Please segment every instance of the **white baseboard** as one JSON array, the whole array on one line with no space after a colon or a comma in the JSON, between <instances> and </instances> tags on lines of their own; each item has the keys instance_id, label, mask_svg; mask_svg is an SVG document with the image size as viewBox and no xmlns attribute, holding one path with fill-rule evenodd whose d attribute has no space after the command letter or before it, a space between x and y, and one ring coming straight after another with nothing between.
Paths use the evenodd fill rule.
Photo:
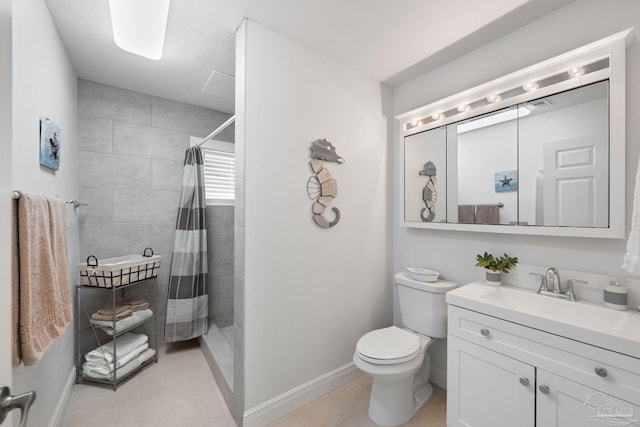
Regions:
<instances>
[{"instance_id":1,"label":"white baseboard","mask_svg":"<svg viewBox=\"0 0 640 427\"><path fill-rule=\"evenodd\" d=\"M76 370L74 365L71 371L68 378L64 388L59 399L56 407L49 424L49 427L61 427L65 412L70 399L73 388L76 378Z\"/></svg>"},{"instance_id":2,"label":"white baseboard","mask_svg":"<svg viewBox=\"0 0 640 427\"><path fill-rule=\"evenodd\" d=\"M447 388L447 382L446 371L441 368L432 365L430 375L430 382L446 390Z\"/></svg>"},{"instance_id":3,"label":"white baseboard","mask_svg":"<svg viewBox=\"0 0 640 427\"><path fill-rule=\"evenodd\" d=\"M344 385L362 375L361 371L351 362L335 370L314 379L246 411L243 417L243 427L262 427L282 417L309 402L331 391Z\"/></svg>"}]
</instances>

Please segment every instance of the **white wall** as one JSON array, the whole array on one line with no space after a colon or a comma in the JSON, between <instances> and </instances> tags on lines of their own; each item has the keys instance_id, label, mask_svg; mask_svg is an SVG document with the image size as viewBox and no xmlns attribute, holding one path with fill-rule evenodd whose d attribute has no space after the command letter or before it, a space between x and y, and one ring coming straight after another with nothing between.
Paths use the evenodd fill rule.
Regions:
<instances>
[{"instance_id":1,"label":"white wall","mask_svg":"<svg viewBox=\"0 0 640 427\"><path fill-rule=\"evenodd\" d=\"M7 326L12 324L11 299L11 258L5 255L11 252L11 215L13 202L8 196L11 190L11 158L12 146L11 142L12 118L12 104L11 71L12 65L11 50L11 31L12 19L11 0L0 0L0 145L3 155L0 156L0 192L3 196L0 200L0 251L3 255L0 259L0 325L8 325L0 329L0 386L12 386L11 351L11 328ZM11 418L6 423L11 426Z\"/></svg>"},{"instance_id":2,"label":"white wall","mask_svg":"<svg viewBox=\"0 0 640 427\"><path fill-rule=\"evenodd\" d=\"M495 192L495 173L517 169L518 161L518 155L516 141L518 133L517 122L514 120L467 132L458 135L457 163L458 177L458 204L485 204L504 203L503 207L499 209L499 224L507 224L517 220L517 191Z\"/></svg>"},{"instance_id":3,"label":"white wall","mask_svg":"<svg viewBox=\"0 0 640 427\"><path fill-rule=\"evenodd\" d=\"M477 50L399 87L394 90L394 114L399 114L459 92L631 27L640 28L640 2L633 0L621 0L614 2L604 2L597 0L578 0ZM396 134L394 138L393 269L421 265L441 271L443 278L463 284L482 278L482 271L474 266L475 254L485 251L505 252L519 257L522 263L549 266L580 271L622 274L621 266L626 244L625 240L505 235L480 233L411 229L399 227L401 215L398 195L401 190L399 147L399 129L396 122ZM640 123L633 118L640 117L640 42L636 42L627 48L627 107L626 190L628 232L631 215L632 194L640 149ZM432 354L434 367L444 369L446 365L445 345L441 343L433 347Z\"/></svg>"},{"instance_id":4,"label":"white wall","mask_svg":"<svg viewBox=\"0 0 640 427\"><path fill-rule=\"evenodd\" d=\"M77 127L77 78L63 45L43 0L23 0L13 2L13 115L12 164L13 168L11 182L13 189L49 195L56 195L69 199L76 198L78 189L77 174ZM73 327L69 326L65 334L50 347L42 360L35 365L28 367L21 366L14 370L14 390L19 391L36 390L37 398L31 410L29 424L35 426L47 426L50 421L73 366ZM60 168L55 172L39 166L39 119L42 115L48 117L60 127L63 139L61 147ZM69 267L72 286L77 282L77 223L73 207L68 207L68 237Z\"/></svg>"},{"instance_id":5,"label":"white wall","mask_svg":"<svg viewBox=\"0 0 640 427\"><path fill-rule=\"evenodd\" d=\"M238 97L245 105L237 105L236 142L244 147L244 184L245 206L235 208L244 214L244 251L244 255L245 411L305 383L351 362L357 340L364 332L391 324L391 284L388 266L390 185L387 136L389 91L377 83L319 54L250 21L246 25L246 51L244 76L237 84L245 83ZM313 222L305 184L312 173L309 165L311 141L324 137L334 144L339 155L346 159L345 164L325 163L338 183L338 195L331 205L340 208L342 218L334 228L322 229Z\"/></svg>"}]
</instances>

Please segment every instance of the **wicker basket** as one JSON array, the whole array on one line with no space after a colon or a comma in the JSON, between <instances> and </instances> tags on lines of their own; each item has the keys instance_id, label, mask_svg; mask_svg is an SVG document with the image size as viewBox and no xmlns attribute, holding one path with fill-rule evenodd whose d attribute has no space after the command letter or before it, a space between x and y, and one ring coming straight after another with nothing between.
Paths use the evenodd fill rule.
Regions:
<instances>
[{"instance_id":1,"label":"wicker basket","mask_svg":"<svg viewBox=\"0 0 640 427\"><path fill-rule=\"evenodd\" d=\"M81 285L94 287L111 288L122 286L142 280L152 278L157 276L160 265L161 256L157 255L153 255L151 248L146 248L143 255L130 255L112 258L104 259L99 262L97 258L92 255L88 257L86 263L79 263L78 267L81 278Z\"/></svg>"}]
</instances>

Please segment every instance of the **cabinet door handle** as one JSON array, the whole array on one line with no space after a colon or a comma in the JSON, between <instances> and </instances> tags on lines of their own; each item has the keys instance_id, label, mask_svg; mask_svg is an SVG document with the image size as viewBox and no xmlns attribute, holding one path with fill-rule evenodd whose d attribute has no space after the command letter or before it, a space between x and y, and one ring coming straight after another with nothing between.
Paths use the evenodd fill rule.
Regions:
<instances>
[{"instance_id":1,"label":"cabinet door handle","mask_svg":"<svg viewBox=\"0 0 640 427\"><path fill-rule=\"evenodd\" d=\"M607 377L608 373L606 369L607 368L597 367L594 370L597 375L604 378L605 377Z\"/></svg>"},{"instance_id":2,"label":"cabinet door handle","mask_svg":"<svg viewBox=\"0 0 640 427\"><path fill-rule=\"evenodd\" d=\"M539 391L544 394L549 394L550 390L550 388L546 385L540 385L539 387Z\"/></svg>"},{"instance_id":3,"label":"cabinet door handle","mask_svg":"<svg viewBox=\"0 0 640 427\"><path fill-rule=\"evenodd\" d=\"M521 377L519 380L519 381L523 386L527 386L529 385L529 381L528 378L524 377Z\"/></svg>"},{"instance_id":4,"label":"cabinet door handle","mask_svg":"<svg viewBox=\"0 0 640 427\"><path fill-rule=\"evenodd\" d=\"M490 333L488 329L484 328L482 328L480 332L482 336L486 336L485 337L489 336Z\"/></svg>"}]
</instances>

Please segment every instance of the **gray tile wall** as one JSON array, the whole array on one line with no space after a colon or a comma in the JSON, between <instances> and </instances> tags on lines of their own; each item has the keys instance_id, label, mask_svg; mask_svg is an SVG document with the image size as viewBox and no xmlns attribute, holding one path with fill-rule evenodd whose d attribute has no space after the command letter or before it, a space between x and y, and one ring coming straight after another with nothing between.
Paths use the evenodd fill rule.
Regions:
<instances>
[{"instance_id":1,"label":"gray tile wall","mask_svg":"<svg viewBox=\"0 0 640 427\"><path fill-rule=\"evenodd\" d=\"M189 136L204 137L229 118L228 114L89 81L79 79L79 199L91 204L79 210L80 232L80 259L84 260L90 254L103 258L142 253L145 247L152 247L155 253L163 256L158 282L157 299L158 330L163 332L168 278L178 201L180 194L184 153L189 144ZM215 137L220 140L234 142L233 126ZM233 245L228 252L233 258Z\"/></svg>"},{"instance_id":2,"label":"gray tile wall","mask_svg":"<svg viewBox=\"0 0 640 427\"><path fill-rule=\"evenodd\" d=\"M209 318L213 320L219 328L233 325L234 321L234 208L230 206L209 206L206 210L206 216L208 244L208 263L209 273L208 277L209 303Z\"/></svg>"}]
</instances>

